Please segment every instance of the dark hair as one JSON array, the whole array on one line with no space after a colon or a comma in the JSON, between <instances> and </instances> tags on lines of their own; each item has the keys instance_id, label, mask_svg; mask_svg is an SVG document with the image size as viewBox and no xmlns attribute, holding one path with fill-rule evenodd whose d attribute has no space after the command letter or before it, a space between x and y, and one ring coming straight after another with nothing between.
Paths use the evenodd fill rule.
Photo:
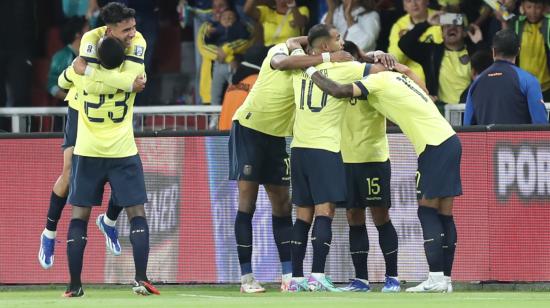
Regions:
<instances>
[{"instance_id":1,"label":"dark hair","mask_svg":"<svg viewBox=\"0 0 550 308\"><path fill-rule=\"evenodd\" d=\"M98 47L97 53L99 61L102 66L107 69L111 69L121 66L125 58L125 49L121 41L116 38L112 37L105 37L100 43Z\"/></svg>"},{"instance_id":2,"label":"dark hair","mask_svg":"<svg viewBox=\"0 0 550 308\"><path fill-rule=\"evenodd\" d=\"M343 50L351 54L355 59L359 59L359 57L360 53L359 48L356 44L351 41L345 41L343 46Z\"/></svg>"},{"instance_id":3,"label":"dark hair","mask_svg":"<svg viewBox=\"0 0 550 308\"><path fill-rule=\"evenodd\" d=\"M325 24L317 24L310 29L308 33L308 44L313 48L313 44L317 39L330 37L330 30L334 28L334 26Z\"/></svg>"},{"instance_id":4,"label":"dark hair","mask_svg":"<svg viewBox=\"0 0 550 308\"><path fill-rule=\"evenodd\" d=\"M511 29L504 29L497 32L493 38L492 46L494 49L496 55L507 57L514 57L518 55L520 46L520 42L518 37L515 32Z\"/></svg>"},{"instance_id":5,"label":"dark hair","mask_svg":"<svg viewBox=\"0 0 550 308\"><path fill-rule=\"evenodd\" d=\"M476 74L479 74L485 70L493 64L493 58L491 53L489 50L483 49L484 50L479 50L474 53L471 57L471 64L472 70L474 70Z\"/></svg>"},{"instance_id":6,"label":"dark hair","mask_svg":"<svg viewBox=\"0 0 550 308\"><path fill-rule=\"evenodd\" d=\"M70 44L74 41L76 33L82 33L83 29L87 22L84 17L79 17L75 16L68 19L62 27L60 33L61 39L64 45Z\"/></svg>"},{"instance_id":7,"label":"dark hair","mask_svg":"<svg viewBox=\"0 0 550 308\"><path fill-rule=\"evenodd\" d=\"M131 18L135 18L135 9L129 8L123 4L116 2L111 2L103 7L100 12L101 18L105 24L116 24L120 22Z\"/></svg>"}]
</instances>

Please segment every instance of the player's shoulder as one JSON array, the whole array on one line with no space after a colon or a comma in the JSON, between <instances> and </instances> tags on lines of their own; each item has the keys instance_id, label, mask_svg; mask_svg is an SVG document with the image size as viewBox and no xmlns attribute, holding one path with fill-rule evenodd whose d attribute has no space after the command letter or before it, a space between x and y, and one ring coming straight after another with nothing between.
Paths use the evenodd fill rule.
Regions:
<instances>
[{"instance_id":1,"label":"player's shoulder","mask_svg":"<svg viewBox=\"0 0 550 308\"><path fill-rule=\"evenodd\" d=\"M81 40L80 47L80 55L86 57L96 57L97 50L97 46L100 40L104 36L106 29L106 25L89 31L84 34Z\"/></svg>"},{"instance_id":2,"label":"player's shoulder","mask_svg":"<svg viewBox=\"0 0 550 308\"><path fill-rule=\"evenodd\" d=\"M130 46L126 50L126 55L129 56L141 58L144 58L147 45L145 40L142 34L138 32L137 31L135 36L132 40Z\"/></svg>"},{"instance_id":3,"label":"player's shoulder","mask_svg":"<svg viewBox=\"0 0 550 308\"><path fill-rule=\"evenodd\" d=\"M286 44L287 43L280 43L275 45L268 50L268 55L272 55L271 56L278 54L282 54L289 55L289 50Z\"/></svg>"}]
</instances>

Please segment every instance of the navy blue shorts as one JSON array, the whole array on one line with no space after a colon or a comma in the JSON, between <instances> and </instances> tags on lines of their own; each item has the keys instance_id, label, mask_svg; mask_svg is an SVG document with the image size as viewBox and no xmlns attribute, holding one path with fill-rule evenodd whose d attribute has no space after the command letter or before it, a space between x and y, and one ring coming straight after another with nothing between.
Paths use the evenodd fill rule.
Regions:
<instances>
[{"instance_id":1,"label":"navy blue shorts","mask_svg":"<svg viewBox=\"0 0 550 308\"><path fill-rule=\"evenodd\" d=\"M292 190L292 201L294 205L308 207L328 202L335 203L346 202L346 178L344 165L342 159L341 154L319 149L301 148L291 148Z\"/></svg>"},{"instance_id":2,"label":"navy blue shorts","mask_svg":"<svg viewBox=\"0 0 550 308\"><path fill-rule=\"evenodd\" d=\"M386 162L352 163L345 163L346 174L347 196L346 208L352 208L379 207L391 208L391 194L390 190L391 180L391 164L388 159Z\"/></svg>"},{"instance_id":3,"label":"navy blue shorts","mask_svg":"<svg viewBox=\"0 0 550 308\"><path fill-rule=\"evenodd\" d=\"M417 197L419 200L423 197L427 199L440 198L458 196L462 194L462 189L460 173L460 167L462 150L461 143L456 133L438 146L427 145L426 149L421 154L418 159L418 170L416 175L417 191Z\"/></svg>"},{"instance_id":4,"label":"navy blue shorts","mask_svg":"<svg viewBox=\"0 0 550 308\"><path fill-rule=\"evenodd\" d=\"M108 181L112 191L111 195L116 205L123 207L129 207L138 205L142 205L147 202L147 197L143 169L139 155L122 158L102 158L73 155L72 162L71 179L68 202L73 205L85 207L101 205L103 198L104 186Z\"/></svg>"},{"instance_id":5,"label":"navy blue shorts","mask_svg":"<svg viewBox=\"0 0 550 308\"><path fill-rule=\"evenodd\" d=\"M238 121L233 121L232 127L229 140L229 180L240 180L256 182L260 184L271 184L276 185L289 186L290 182L290 160L286 148L286 139L283 137L278 137L266 134L240 125Z\"/></svg>"},{"instance_id":6,"label":"navy blue shorts","mask_svg":"<svg viewBox=\"0 0 550 308\"><path fill-rule=\"evenodd\" d=\"M64 132L64 140L62 146L61 146L64 150L70 147L74 147L76 143L77 134L78 126L78 112L75 108L68 107L68 111L66 121Z\"/></svg>"}]
</instances>

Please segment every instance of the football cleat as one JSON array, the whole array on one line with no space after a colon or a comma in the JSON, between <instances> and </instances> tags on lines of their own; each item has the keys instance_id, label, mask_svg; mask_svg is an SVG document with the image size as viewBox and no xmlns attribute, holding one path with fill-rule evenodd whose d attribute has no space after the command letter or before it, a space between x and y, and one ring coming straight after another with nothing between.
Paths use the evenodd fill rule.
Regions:
<instances>
[{"instance_id":1,"label":"football cleat","mask_svg":"<svg viewBox=\"0 0 550 308\"><path fill-rule=\"evenodd\" d=\"M282 275L280 290L282 292L287 292L289 291L289 287L292 279L292 275L290 274L284 274L286 275Z\"/></svg>"},{"instance_id":2,"label":"football cleat","mask_svg":"<svg viewBox=\"0 0 550 308\"><path fill-rule=\"evenodd\" d=\"M288 288L288 292L309 292L310 290L309 291L308 279L307 279L303 277L295 277L297 278L292 278L289 284Z\"/></svg>"},{"instance_id":3,"label":"football cleat","mask_svg":"<svg viewBox=\"0 0 550 308\"><path fill-rule=\"evenodd\" d=\"M140 280L139 282L135 280L132 289L135 294L146 296L153 294L158 295L160 295L160 292L150 283L152 282L144 281Z\"/></svg>"},{"instance_id":4,"label":"football cleat","mask_svg":"<svg viewBox=\"0 0 550 308\"><path fill-rule=\"evenodd\" d=\"M257 281L252 273L241 276L241 285L240 292L243 293L261 293L265 292L265 288L262 287L258 281Z\"/></svg>"},{"instance_id":5,"label":"football cleat","mask_svg":"<svg viewBox=\"0 0 550 308\"><path fill-rule=\"evenodd\" d=\"M102 232L105 238L107 248L113 255L117 256L121 255L121 247L118 238L118 232L116 227L112 227L104 223L103 217L106 215L101 213L96 220L96 224L101 232Z\"/></svg>"},{"instance_id":6,"label":"football cleat","mask_svg":"<svg viewBox=\"0 0 550 308\"><path fill-rule=\"evenodd\" d=\"M335 286L329 277L323 274L316 276L318 275L311 274L308 280L308 286L310 291L315 292L321 291L338 292L343 292L343 291Z\"/></svg>"},{"instance_id":7,"label":"football cleat","mask_svg":"<svg viewBox=\"0 0 550 308\"><path fill-rule=\"evenodd\" d=\"M69 286L68 285L67 289L62 296L65 297L82 297L84 294L82 287L82 286L77 287L79 288L72 288Z\"/></svg>"},{"instance_id":8,"label":"football cleat","mask_svg":"<svg viewBox=\"0 0 550 308\"><path fill-rule=\"evenodd\" d=\"M44 233L42 233L40 239L41 242L38 257L38 259L41 265L44 269L49 269L52 265L53 267L54 259L55 239L51 239L47 237Z\"/></svg>"},{"instance_id":9,"label":"football cleat","mask_svg":"<svg viewBox=\"0 0 550 308\"><path fill-rule=\"evenodd\" d=\"M442 293L447 292L448 288L448 284L446 280L443 275L433 275L431 272L427 280L414 287L408 288L407 287L406 292L430 293Z\"/></svg>"},{"instance_id":10,"label":"football cleat","mask_svg":"<svg viewBox=\"0 0 550 308\"><path fill-rule=\"evenodd\" d=\"M384 285L382 289L381 288L381 292L385 293L400 292L401 289L399 280L395 278L387 276L386 276Z\"/></svg>"},{"instance_id":11,"label":"football cleat","mask_svg":"<svg viewBox=\"0 0 550 308\"><path fill-rule=\"evenodd\" d=\"M447 293L451 293L453 292L453 288L451 278L450 276L444 276L444 277L446 280L448 285L446 293L447 291Z\"/></svg>"},{"instance_id":12,"label":"football cleat","mask_svg":"<svg viewBox=\"0 0 550 308\"><path fill-rule=\"evenodd\" d=\"M370 285L363 280L362 279L352 278L354 279L350 279L350 283L345 287L341 288L342 291L349 292L371 292Z\"/></svg>"}]
</instances>

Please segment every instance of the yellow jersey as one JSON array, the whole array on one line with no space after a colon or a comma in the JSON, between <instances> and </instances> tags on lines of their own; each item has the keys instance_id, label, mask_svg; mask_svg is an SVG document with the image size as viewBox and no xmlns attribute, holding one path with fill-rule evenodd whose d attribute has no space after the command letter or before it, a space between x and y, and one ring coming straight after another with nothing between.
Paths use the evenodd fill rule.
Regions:
<instances>
[{"instance_id":1,"label":"yellow jersey","mask_svg":"<svg viewBox=\"0 0 550 308\"><path fill-rule=\"evenodd\" d=\"M138 76L145 74L144 67L144 60L146 49L146 42L141 33L137 32L135 36L132 40L130 46L125 49L126 58L122 66L122 70L98 70L99 64L97 57L97 47L100 39L105 37L106 25L87 32L83 35L80 46L79 55L85 59L91 69L87 76L93 80L102 82L108 85L126 92L132 92L133 83ZM96 94L103 94L101 93L93 93Z\"/></svg>"},{"instance_id":2,"label":"yellow jersey","mask_svg":"<svg viewBox=\"0 0 550 308\"><path fill-rule=\"evenodd\" d=\"M458 104L460 100L460 96L464 90L468 87L471 82L471 71L470 58L467 49L465 48L459 51L445 50L444 53L439 74L439 80L438 99L449 104Z\"/></svg>"},{"instance_id":3,"label":"yellow jersey","mask_svg":"<svg viewBox=\"0 0 550 308\"><path fill-rule=\"evenodd\" d=\"M265 46L268 46L285 42L288 39L292 37L300 36L303 29L290 26L294 23L294 17L290 10L285 14L279 14L276 10L264 5L260 5L256 7L260 13L259 23L263 26L263 34ZM304 6L297 7L301 15L309 17L309 12L308 8Z\"/></svg>"},{"instance_id":4,"label":"yellow jersey","mask_svg":"<svg viewBox=\"0 0 550 308\"><path fill-rule=\"evenodd\" d=\"M519 66L523 69L534 75L538 80L541 85L541 88L543 92L550 89L550 73L548 67L544 39L540 29L542 25L542 21L536 24L532 24L526 21L525 24L522 35L521 46L519 56Z\"/></svg>"},{"instance_id":5,"label":"yellow jersey","mask_svg":"<svg viewBox=\"0 0 550 308\"><path fill-rule=\"evenodd\" d=\"M369 104L366 100L353 99L346 110L342 127L341 152L344 163L355 163L384 162L389 159L389 146L386 131L386 118Z\"/></svg>"},{"instance_id":6,"label":"yellow jersey","mask_svg":"<svg viewBox=\"0 0 550 308\"><path fill-rule=\"evenodd\" d=\"M68 106L76 110L80 110L77 98L77 91L73 81L74 78L80 78L80 76L75 74L71 65L58 76L58 86L63 89L67 91L67 94L64 100L68 102ZM69 73L66 71L69 70ZM68 76L71 75L71 77Z\"/></svg>"},{"instance_id":7,"label":"yellow jersey","mask_svg":"<svg viewBox=\"0 0 550 308\"><path fill-rule=\"evenodd\" d=\"M399 47L398 44L400 39L403 35L414 27L412 20L408 13L397 20L393 25L391 29L389 40L388 52L395 56L398 60L401 63L408 66L412 71L424 81L425 81L425 75L422 66L418 63L408 58ZM420 38L420 42L432 42L438 44L443 43L443 36L441 26L431 26L424 32ZM437 12L428 8L428 15L430 16Z\"/></svg>"},{"instance_id":8,"label":"yellow jersey","mask_svg":"<svg viewBox=\"0 0 550 308\"><path fill-rule=\"evenodd\" d=\"M294 137L290 147L296 147L320 149L338 153L341 148L341 141L342 121L348 105L351 100L350 98L340 99L330 96L319 89L305 72L301 71L295 71L293 75L293 81L296 110L296 115L294 123ZM348 83L361 78L365 73L366 65L358 62L346 62L344 63L323 63L316 66L317 70L326 77L341 83Z\"/></svg>"},{"instance_id":9,"label":"yellow jersey","mask_svg":"<svg viewBox=\"0 0 550 308\"><path fill-rule=\"evenodd\" d=\"M271 68L271 60L276 55L289 55L289 51L285 43L278 44L270 49L262 64L257 80L243 103L237 110L232 119L238 121L241 125L269 135L283 137L292 135L292 127L294 119L294 94L292 84L292 71L282 71Z\"/></svg>"},{"instance_id":10,"label":"yellow jersey","mask_svg":"<svg viewBox=\"0 0 550 308\"><path fill-rule=\"evenodd\" d=\"M380 72L382 73L372 74L361 80L355 83L362 91L369 104L387 118L398 125L414 146L416 152L418 156L424 151L427 145L437 146L455 134L449 123L442 117L437 108L426 93L413 81L403 74L394 72Z\"/></svg>"}]
</instances>

